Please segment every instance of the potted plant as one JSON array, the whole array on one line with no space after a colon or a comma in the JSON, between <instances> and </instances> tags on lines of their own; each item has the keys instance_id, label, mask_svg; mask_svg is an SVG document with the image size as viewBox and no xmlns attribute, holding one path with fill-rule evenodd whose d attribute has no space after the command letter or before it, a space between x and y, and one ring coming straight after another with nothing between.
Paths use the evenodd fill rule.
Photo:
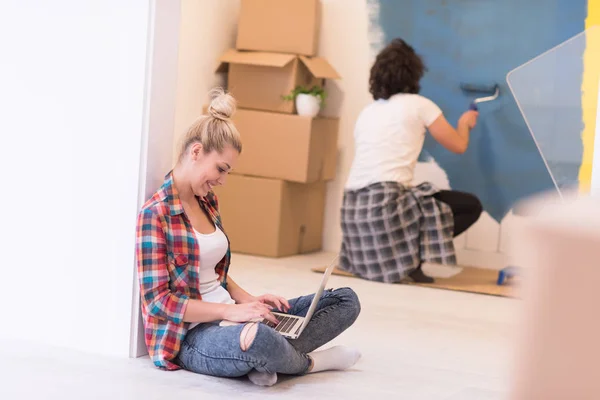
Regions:
<instances>
[{"instance_id":1,"label":"potted plant","mask_svg":"<svg viewBox=\"0 0 600 400\"><path fill-rule=\"evenodd\" d=\"M309 89L305 87L299 86L292 90L290 94L286 96L283 96L284 100L295 101L297 114L303 116L315 117L319 112L322 106L324 106L326 94L323 88L315 86Z\"/></svg>"}]
</instances>

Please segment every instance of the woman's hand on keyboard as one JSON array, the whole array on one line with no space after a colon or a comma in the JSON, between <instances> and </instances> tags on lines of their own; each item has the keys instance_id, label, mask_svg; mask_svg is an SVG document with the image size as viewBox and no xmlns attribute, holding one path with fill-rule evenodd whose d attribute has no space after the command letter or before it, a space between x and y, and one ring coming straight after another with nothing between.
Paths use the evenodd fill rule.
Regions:
<instances>
[{"instance_id":1,"label":"woman's hand on keyboard","mask_svg":"<svg viewBox=\"0 0 600 400\"><path fill-rule=\"evenodd\" d=\"M279 324L276 318L271 312L271 307L260 301L255 301L247 303L227 305L226 309L223 316L223 319L235 322L246 322L263 318L275 324Z\"/></svg>"},{"instance_id":2,"label":"woman's hand on keyboard","mask_svg":"<svg viewBox=\"0 0 600 400\"><path fill-rule=\"evenodd\" d=\"M270 294L264 294L255 298L259 301L272 307L278 310L285 312L289 311L290 306L287 300L283 297Z\"/></svg>"}]
</instances>

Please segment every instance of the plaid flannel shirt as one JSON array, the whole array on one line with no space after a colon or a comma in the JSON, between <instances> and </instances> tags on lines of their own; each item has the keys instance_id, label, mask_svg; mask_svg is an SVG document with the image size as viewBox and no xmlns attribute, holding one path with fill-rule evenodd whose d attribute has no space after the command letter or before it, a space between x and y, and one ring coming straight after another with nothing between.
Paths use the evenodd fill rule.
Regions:
<instances>
[{"instance_id":1,"label":"plaid flannel shirt","mask_svg":"<svg viewBox=\"0 0 600 400\"><path fill-rule=\"evenodd\" d=\"M166 177L162 186L144 205L138 216L137 227L136 254L146 343L151 359L157 367L169 370L175 370L180 368L174 361L180 349L181 342L186 335L189 324L182 320L189 299L201 299L199 288L199 247L191 224L185 213L174 184L171 171ZM211 192L206 197L199 199L200 206L208 213L215 225L222 229L216 196ZM226 286L226 278L230 260L230 249L216 267L216 271L223 285Z\"/></svg>"},{"instance_id":2,"label":"plaid flannel shirt","mask_svg":"<svg viewBox=\"0 0 600 400\"><path fill-rule=\"evenodd\" d=\"M391 283L401 282L412 271L424 262L454 265L456 260L453 238L454 221L451 207L432 196L438 191L430 182L424 182L415 187L406 187L397 182L378 182L361 189L345 191L341 213L342 241L340 260L341 269L370 280Z\"/></svg>"}]
</instances>

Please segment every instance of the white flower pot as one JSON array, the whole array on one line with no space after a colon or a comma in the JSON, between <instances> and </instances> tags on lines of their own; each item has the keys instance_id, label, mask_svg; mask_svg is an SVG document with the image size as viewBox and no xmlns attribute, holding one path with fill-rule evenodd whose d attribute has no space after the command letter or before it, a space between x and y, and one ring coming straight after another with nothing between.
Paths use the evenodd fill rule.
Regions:
<instances>
[{"instance_id":1,"label":"white flower pot","mask_svg":"<svg viewBox=\"0 0 600 400\"><path fill-rule=\"evenodd\" d=\"M297 114L303 116L315 117L319 113L321 106L321 98L319 97L307 94L297 94L295 101Z\"/></svg>"}]
</instances>

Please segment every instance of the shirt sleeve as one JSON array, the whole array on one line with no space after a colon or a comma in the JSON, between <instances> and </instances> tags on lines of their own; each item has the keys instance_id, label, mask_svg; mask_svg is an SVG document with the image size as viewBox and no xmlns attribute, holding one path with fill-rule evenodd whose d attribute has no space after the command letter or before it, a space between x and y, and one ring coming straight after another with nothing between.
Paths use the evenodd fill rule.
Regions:
<instances>
[{"instance_id":1,"label":"shirt sleeve","mask_svg":"<svg viewBox=\"0 0 600 400\"><path fill-rule=\"evenodd\" d=\"M442 115L442 111L439 106L429 99L421 96L421 99L419 109L419 115L422 121L427 128L441 115Z\"/></svg>"},{"instance_id":2,"label":"shirt sleeve","mask_svg":"<svg viewBox=\"0 0 600 400\"><path fill-rule=\"evenodd\" d=\"M169 320L176 324L182 323L189 298L185 295L171 293L169 286L170 278L167 266L167 246L159 215L148 209L144 209L139 213L136 231L136 255L141 298L150 316L164 320Z\"/></svg>"}]
</instances>

